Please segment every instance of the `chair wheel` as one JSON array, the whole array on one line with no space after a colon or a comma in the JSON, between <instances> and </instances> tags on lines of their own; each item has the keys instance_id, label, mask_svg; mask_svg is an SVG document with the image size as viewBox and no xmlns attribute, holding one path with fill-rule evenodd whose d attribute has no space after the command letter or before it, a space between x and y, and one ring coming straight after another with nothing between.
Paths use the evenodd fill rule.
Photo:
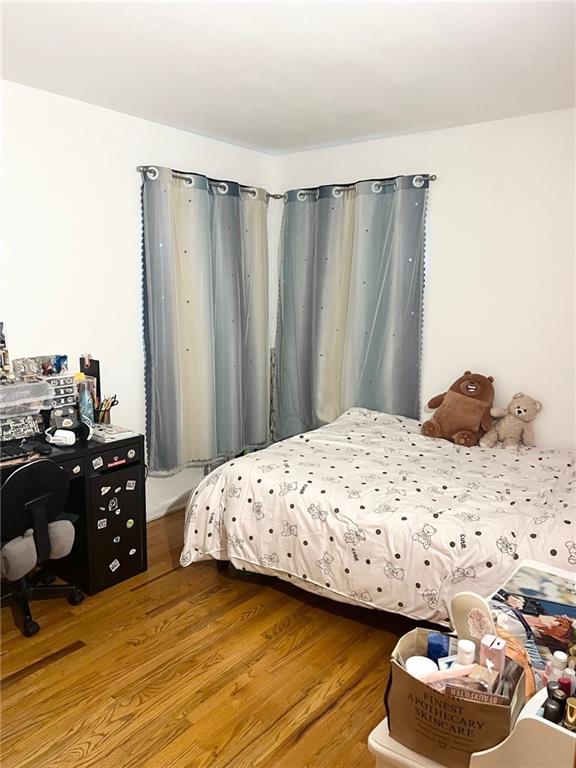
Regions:
<instances>
[{"instance_id":1,"label":"chair wheel","mask_svg":"<svg viewBox=\"0 0 576 768\"><path fill-rule=\"evenodd\" d=\"M69 595L67 599L70 605L77 605L81 603L85 599L85 595L79 590L77 589Z\"/></svg>"},{"instance_id":2,"label":"chair wheel","mask_svg":"<svg viewBox=\"0 0 576 768\"><path fill-rule=\"evenodd\" d=\"M39 624L35 621L26 621L23 628L23 633L25 637L31 637L39 632L40 628Z\"/></svg>"}]
</instances>

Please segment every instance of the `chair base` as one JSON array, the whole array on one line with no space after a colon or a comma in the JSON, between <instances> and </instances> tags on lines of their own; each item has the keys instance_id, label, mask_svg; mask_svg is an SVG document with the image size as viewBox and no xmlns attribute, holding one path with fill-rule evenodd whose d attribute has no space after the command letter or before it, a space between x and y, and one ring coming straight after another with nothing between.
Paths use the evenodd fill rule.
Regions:
<instances>
[{"instance_id":1,"label":"chair base","mask_svg":"<svg viewBox=\"0 0 576 768\"><path fill-rule=\"evenodd\" d=\"M65 597L71 605L77 605L83 601L85 596L76 586L67 584L53 584L55 577L49 572L41 569L33 575L22 579L16 582L1 582L0 607L10 606L13 611L15 622L24 636L31 637L41 629L38 623L33 619L29 603L30 600L50 599L60 597Z\"/></svg>"}]
</instances>

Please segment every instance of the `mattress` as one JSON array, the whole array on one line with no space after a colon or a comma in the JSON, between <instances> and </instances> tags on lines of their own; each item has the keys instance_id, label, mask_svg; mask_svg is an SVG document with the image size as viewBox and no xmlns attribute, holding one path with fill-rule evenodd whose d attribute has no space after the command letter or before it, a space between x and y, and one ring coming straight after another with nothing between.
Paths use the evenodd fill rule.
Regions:
<instances>
[{"instance_id":1,"label":"mattress","mask_svg":"<svg viewBox=\"0 0 576 768\"><path fill-rule=\"evenodd\" d=\"M232 460L206 476L190 498L186 513L182 567L209 558L228 560L238 569L271 574L330 598L440 623L447 622L451 597L464 589L490 597L525 558L576 572L575 452L529 448L466 448L422 436L418 421L359 408L351 408L328 426L281 441L261 451Z\"/></svg>"}]
</instances>

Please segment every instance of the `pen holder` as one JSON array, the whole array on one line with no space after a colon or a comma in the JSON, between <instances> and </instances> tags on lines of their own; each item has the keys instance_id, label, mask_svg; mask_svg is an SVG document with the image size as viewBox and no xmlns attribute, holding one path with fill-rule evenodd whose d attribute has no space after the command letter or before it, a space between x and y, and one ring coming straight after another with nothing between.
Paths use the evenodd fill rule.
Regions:
<instances>
[{"instance_id":1,"label":"pen holder","mask_svg":"<svg viewBox=\"0 0 576 768\"><path fill-rule=\"evenodd\" d=\"M96 423L105 424L110 424L111 422L110 414L112 407L117 404L117 400L112 401L104 400L100 405L96 412Z\"/></svg>"}]
</instances>

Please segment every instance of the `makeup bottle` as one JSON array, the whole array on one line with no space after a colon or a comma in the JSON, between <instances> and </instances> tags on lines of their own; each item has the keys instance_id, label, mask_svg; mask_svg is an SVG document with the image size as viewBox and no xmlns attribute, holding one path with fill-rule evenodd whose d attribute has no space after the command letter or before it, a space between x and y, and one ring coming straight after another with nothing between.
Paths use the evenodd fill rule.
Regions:
<instances>
[{"instance_id":1,"label":"makeup bottle","mask_svg":"<svg viewBox=\"0 0 576 768\"><path fill-rule=\"evenodd\" d=\"M543 717L548 720L555 723L561 723L563 718L566 700L566 695L562 690L558 689L553 691L550 698L545 702Z\"/></svg>"},{"instance_id":2,"label":"makeup bottle","mask_svg":"<svg viewBox=\"0 0 576 768\"><path fill-rule=\"evenodd\" d=\"M560 688L558 681L549 681L546 686L547 690L547 698L539 709L537 713L538 716L543 717L544 712L544 708L547 702L551 697L554 690L559 690Z\"/></svg>"},{"instance_id":3,"label":"makeup bottle","mask_svg":"<svg viewBox=\"0 0 576 768\"><path fill-rule=\"evenodd\" d=\"M561 690L565 693L568 698L571 694L571 682L570 678L565 675L566 670L564 670L561 677L557 681L559 685Z\"/></svg>"},{"instance_id":4,"label":"makeup bottle","mask_svg":"<svg viewBox=\"0 0 576 768\"><path fill-rule=\"evenodd\" d=\"M552 658L553 679L557 679L562 676L562 673L566 667L568 659L568 657L566 653L562 651L555 651Z\"/></svg>"},{"instance_id":5,"label":"makeup bottle","mask_svg":"<svg viewBox=\"0 0 576 768\"><path fill-rule=\"evenodd\" d=\"M558 682L556 681L549 681L546 687L547 689L547 695L550 699L554 690L559 690L560 686Z\"/></svg>"},{"instance_id":6,"label":"makeup bottle","mask_svg":"<svg viewBox=\"0 0 576 768\"><path fill-rule=\"evenodd\" d=\"M576 732L576 698L572 697L567 699L565 709L564 716L562 724L565 728L572 732Z\"/></svg>"}]
</instances>

